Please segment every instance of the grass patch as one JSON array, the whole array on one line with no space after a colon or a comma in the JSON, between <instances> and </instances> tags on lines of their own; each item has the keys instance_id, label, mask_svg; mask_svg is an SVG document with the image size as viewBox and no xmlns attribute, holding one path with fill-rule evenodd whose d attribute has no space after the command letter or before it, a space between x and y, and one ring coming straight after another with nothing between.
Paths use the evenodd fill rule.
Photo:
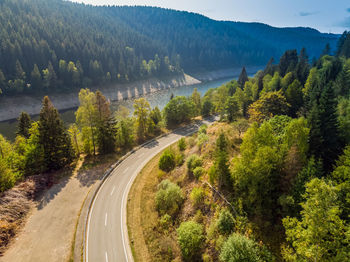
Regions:
<instances>
[{"instance_id":1,"label":"grass patch","mask_svg":"<svg viewBox=\"0 0 350 262\"><path fill-rule=\"evenodd\" d=\"M151 256L146 245L146 241L143 230L144 227L153 227L153 223L158 220L157 212L151 208L153 205L148 203L154 201L154 191L153 193L154 181L158 181L157 175L158 173L158 162L162 153L161 152L148 162L136 178L130 190L127 205L127 223L131 248L135 261L152 261Z\"/></svg>"}]
</instances>

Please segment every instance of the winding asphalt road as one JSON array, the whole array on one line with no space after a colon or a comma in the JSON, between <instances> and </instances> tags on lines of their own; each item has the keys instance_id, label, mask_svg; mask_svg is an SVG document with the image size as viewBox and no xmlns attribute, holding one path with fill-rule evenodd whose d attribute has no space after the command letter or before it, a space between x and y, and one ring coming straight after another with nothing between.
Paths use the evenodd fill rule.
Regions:
<instances>
[{"instance_id":1,"label":"winding asphalt road","mask_svg":"<svg viewBox=\"0 0 350 262\"><path fill-rule=\"evenodd\" d=\"M126 222L126 208L129 190L133 182L137 175L145 165L148 162L158 153L184 136L186 136L198 130L199 126L204 123L209 124L215 121L215 118L212 119L174 131L174 132L151 142L143 146L128 157L118 165L100 187L90 209L87 222L84 261L91 262L129 262L133 261L131 250L129 244L127 227Z\"/></svg>"}]
</instances>

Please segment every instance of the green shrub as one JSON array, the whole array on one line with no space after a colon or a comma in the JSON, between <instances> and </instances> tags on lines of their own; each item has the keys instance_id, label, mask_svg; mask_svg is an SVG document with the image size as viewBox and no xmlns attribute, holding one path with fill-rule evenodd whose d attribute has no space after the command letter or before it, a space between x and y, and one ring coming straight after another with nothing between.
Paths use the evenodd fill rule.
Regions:
<instances>
[{"instance_id":1,"label":"green shrub","mask_svg":"<svg viewBox=\"0 0 350 262\"><path fill-rule=\"evenodd\" d=\"M204 99L202 105L201 114L205 117L209 116L211 113L213 108L213 104L212 103L208 97L204 97Z\"/></svg>"},{"instance_id":2,"label":"green shrub","mask_svg":"<svg viewBox=\"0 0 350 262\"><path fill-rule=\"evenodd\" d=\"M229 234L233 231L235 223L234 219L232 215L227 209L222 209L219 215L218 221L217 219L216 225L218 229L221 234Z\"/></svg>"},{"instance_id":3,"label":"green shrub","mask_svg":"<svg viewBox=\"0 0 350 262\"><path fill-rule=\"evenodd\" d=\"M181 224L177 230L178 240L179 245L181 249L182 255L185 261L192 261L198 259L200 256L200 251L202 247L202 244L204 240L203 229L202 225L199 224L193 221L187 221L189 222L185 222L181 223Z\"/></svg>"},{"instance_id":4,"label":"green shrub","mask_svg":"<svg viewBox=\"0 0 350 262\"><path fill-rule=\"evenodd\" d=\"M205 169L200 166L196 167L193 171L194 176L197 180L198 179L204 174L205 170Z\"/></svg>"},{"instance_id":5,"label":"green shrub","mask_svg":"<svg viewBox=\"0 0 350 262\"><path fill-rule=\"evenodd\" d=\"M195 135L191 136L188 140L188 144L191 149L195 144Z\"/></svg>"},{"instance_id":6,"label":"green shrub","mask_svg":"<svg viewBox=\"0 0 350 262\"><path fill-rule=\"evenodd\" d=\"M219 234L215 240L215 248L219 253L222 248L227 238L225 237L227 236L220 235Z\"/></svg>"},{"instance_id":7,"label":"green shrub","mask_svg":"<svg viewBox=\"0 0 350 262\"><path fill-rule=\"evenodd\" d=\"M204 124L202 125L201 125L199 129L198 134L207 134L207 126L208 125Z\"/></svg>"},{"instance_id":8,"label":"green shrub","mask_svg":"<svg viewBox=\"0 0 350 262\"><path fill-rule=\"evenodd\" d=\"M166 214L162 216L159 221L161 227L166 230L167 229L169 228L172 223L172 219L170 215Z\"/></svg>"},{"instance_id":9,"label":"green shrub","mask_svg":"<svg viewBox=\"0 0 350 262\"><path fill-rule=\"evenodd\" d=\"M194 205L194 206L198 207L203 204L203 203L205 199L205 193L203 189L199 187L194 187L190 195L190 199L191 199Z\"/></svg>"},{"instance_id":10,"label":"green shrub","mask_svg":"<svg viewBox=\"0 0 350 262\"><path fill-rule=\"evenodd\" d=\"M168 172L175 168L176 163L175 162L175 157L174 153L169 150L165 150L161 156L158 164L160 169L164 171Z\"/></svg>"},{"instance_id":11,"label":"green shrub","mask_svg":"<svg viewBox=\"0 0 350 262\"><path fill-rule=\"evenodd\" d=\"M209 141L209 137L204 133L202 133L198 135L197 142L197 146L198 146L200 150L202 149L203 145Z\"/></svg>"},{"instance_id":12,"label":"green shrub","mask_svg":"<svg viewBox=\"0 0 350 262\"><path fill-rule=\"evenodd\" d=\"M183 201L183 197L181 189L179 186L173 183L166 179L161 182L158 186L158 190L156 194L156 205L157 209L160 214L161 215L168 214L172 216L176 215L180 208Z\"/></svg>"},{"instance_id":13,"label":"green shrub","mask_svg":"<svg viewBox=\"0 0 350 262\"><path fill-rule=\"evenodd\" d=\"M187 160L187 166L189 173L190 174L192 175L193 174L193 170L197 167L201 166L202 165L202 161L200 157L198 155L194 154L190 156L189 157Z\"/></svg>"},{"instance_id":14,"label":"green shrub","mask_svg":"<svg viewBox=\"0 0 350 262\"><path fill-rule=\"evenodd\" d=\"M7 167L4 160L0 158L0 192L2 192L13 187L16 181L15 177L11 170L8 168Z\"/></svg>"},{"instance_id":15,"label":"green shrub","mask_svg":"<svg viewBox=\"0 0 350 262\"><path fill-rule=\"evenodd\" d=\"M209 173L209 182L212 184L214 184L217 179L217 173L216 166L214 165L210 167L209 170L208 175Z\"/></svg>"},{"instance_id":16,"label":"green shrub","mask_svg":"<svg viewBox=\"0 0 350 262\"><path fill-rule=\"evenodd\" d=\"M234 233L226 240L222 247L220 254L220 260L224 262L238 261L253 262L258 262L262 260L259 254L260 252L258 245L252 240L240 234Z\"/></svg>"},{"instance_id":17,"label":"green shrub","mask_svg":"<svg viewBox=\"0 0 350 262\"><path fill-rule=\"evenodd\" d=\"M186 142L185 138L181 138L178 143L178 147L180 151L184 151L185 150L187 145L186 146Z\"/></svg>"},{"instance_id":18,"label":"green shrub","mask_svg":"<svg viewBox=\"0 0 350 262\"><path fill-rule=\"evenodd\" d=\"M193 218L193 222L194 220L197 224L198 223L202 224L203 222L204 217L201 211L201 210L198 209L196 212L196 213Z\"/></svg>"},{"instance_id":19,"label":"green shrub","mask_svg":"<svg viewBox=\"0 0 350 262\"><path fill-rule=\"evenodd\" d=\"M167 174L167 173L161 170L158 170L157 176L159 181L163 180L164 178Z\"/></svg>"},{"instance_id":20,"label":"green shrub","mask_svg":"<svg viewBox=\"0 0 350 262\"><path fill-rule=\"evenodd\" d=\"M179 153L175 155L175 160L176 166L180 166L183 165L184 161L184 155L181 153Z\"/></svg>"}]
</instances>

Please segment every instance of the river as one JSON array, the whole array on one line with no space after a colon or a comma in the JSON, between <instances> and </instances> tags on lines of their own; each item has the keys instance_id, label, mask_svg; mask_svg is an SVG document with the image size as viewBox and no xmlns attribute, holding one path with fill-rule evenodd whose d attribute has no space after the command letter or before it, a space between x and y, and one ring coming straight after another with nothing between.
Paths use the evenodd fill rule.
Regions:
<instances>
[{"instance_id":1,"label":"river","mask_svg":"<svg viewBox=\"0 0 350 262\"><path fill-rule=\"evenodd\" d=\"M237 76L231 76L233 77L223 79L205 82L199 84L188 86L182 86L180 87L162 90L143 96L148 100L152 108L157 106L162 110L169 100L172 93L175 96L188 96L192 94L194 88L197 88L202 96L208 89L218 87L234 78L237 78ZM17 120L10 120L6 121L0 122L0 133L6 137L7 139L14 140L17 126ZM71 108L73 109L64 110L60 112L62 118L67 125L75 122L75 114L76 108ZM128 108L132 111L133 109L133 98L128 100L112 102L112 110L116 111L120 104ZM38 119L38 116L33 116L34 121Z\"/></svg>"}]
</instances>

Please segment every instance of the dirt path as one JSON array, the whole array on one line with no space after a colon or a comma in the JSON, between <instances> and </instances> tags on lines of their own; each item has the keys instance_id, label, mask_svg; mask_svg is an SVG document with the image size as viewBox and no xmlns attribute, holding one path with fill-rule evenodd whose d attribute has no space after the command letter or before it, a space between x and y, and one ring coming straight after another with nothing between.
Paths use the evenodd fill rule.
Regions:
<instances>
[{"instance_id":1,"label":"dirt path","mask_svg":"<svg viewBox=\"0 0 350 262\"><path fill-rule=\"evenodd\" d=\"M36 207L31 213L22 231L20 232L11 246L0 259L0 261L12 262L24 262L28 261L43 262L67 261L69 259L76 223L81 206L89 190L100 178L106 166L100 166L84 172L78 172L83 161L79 162L72 176L64 178L45 193Z\"/></svg>"}]
</instances>

